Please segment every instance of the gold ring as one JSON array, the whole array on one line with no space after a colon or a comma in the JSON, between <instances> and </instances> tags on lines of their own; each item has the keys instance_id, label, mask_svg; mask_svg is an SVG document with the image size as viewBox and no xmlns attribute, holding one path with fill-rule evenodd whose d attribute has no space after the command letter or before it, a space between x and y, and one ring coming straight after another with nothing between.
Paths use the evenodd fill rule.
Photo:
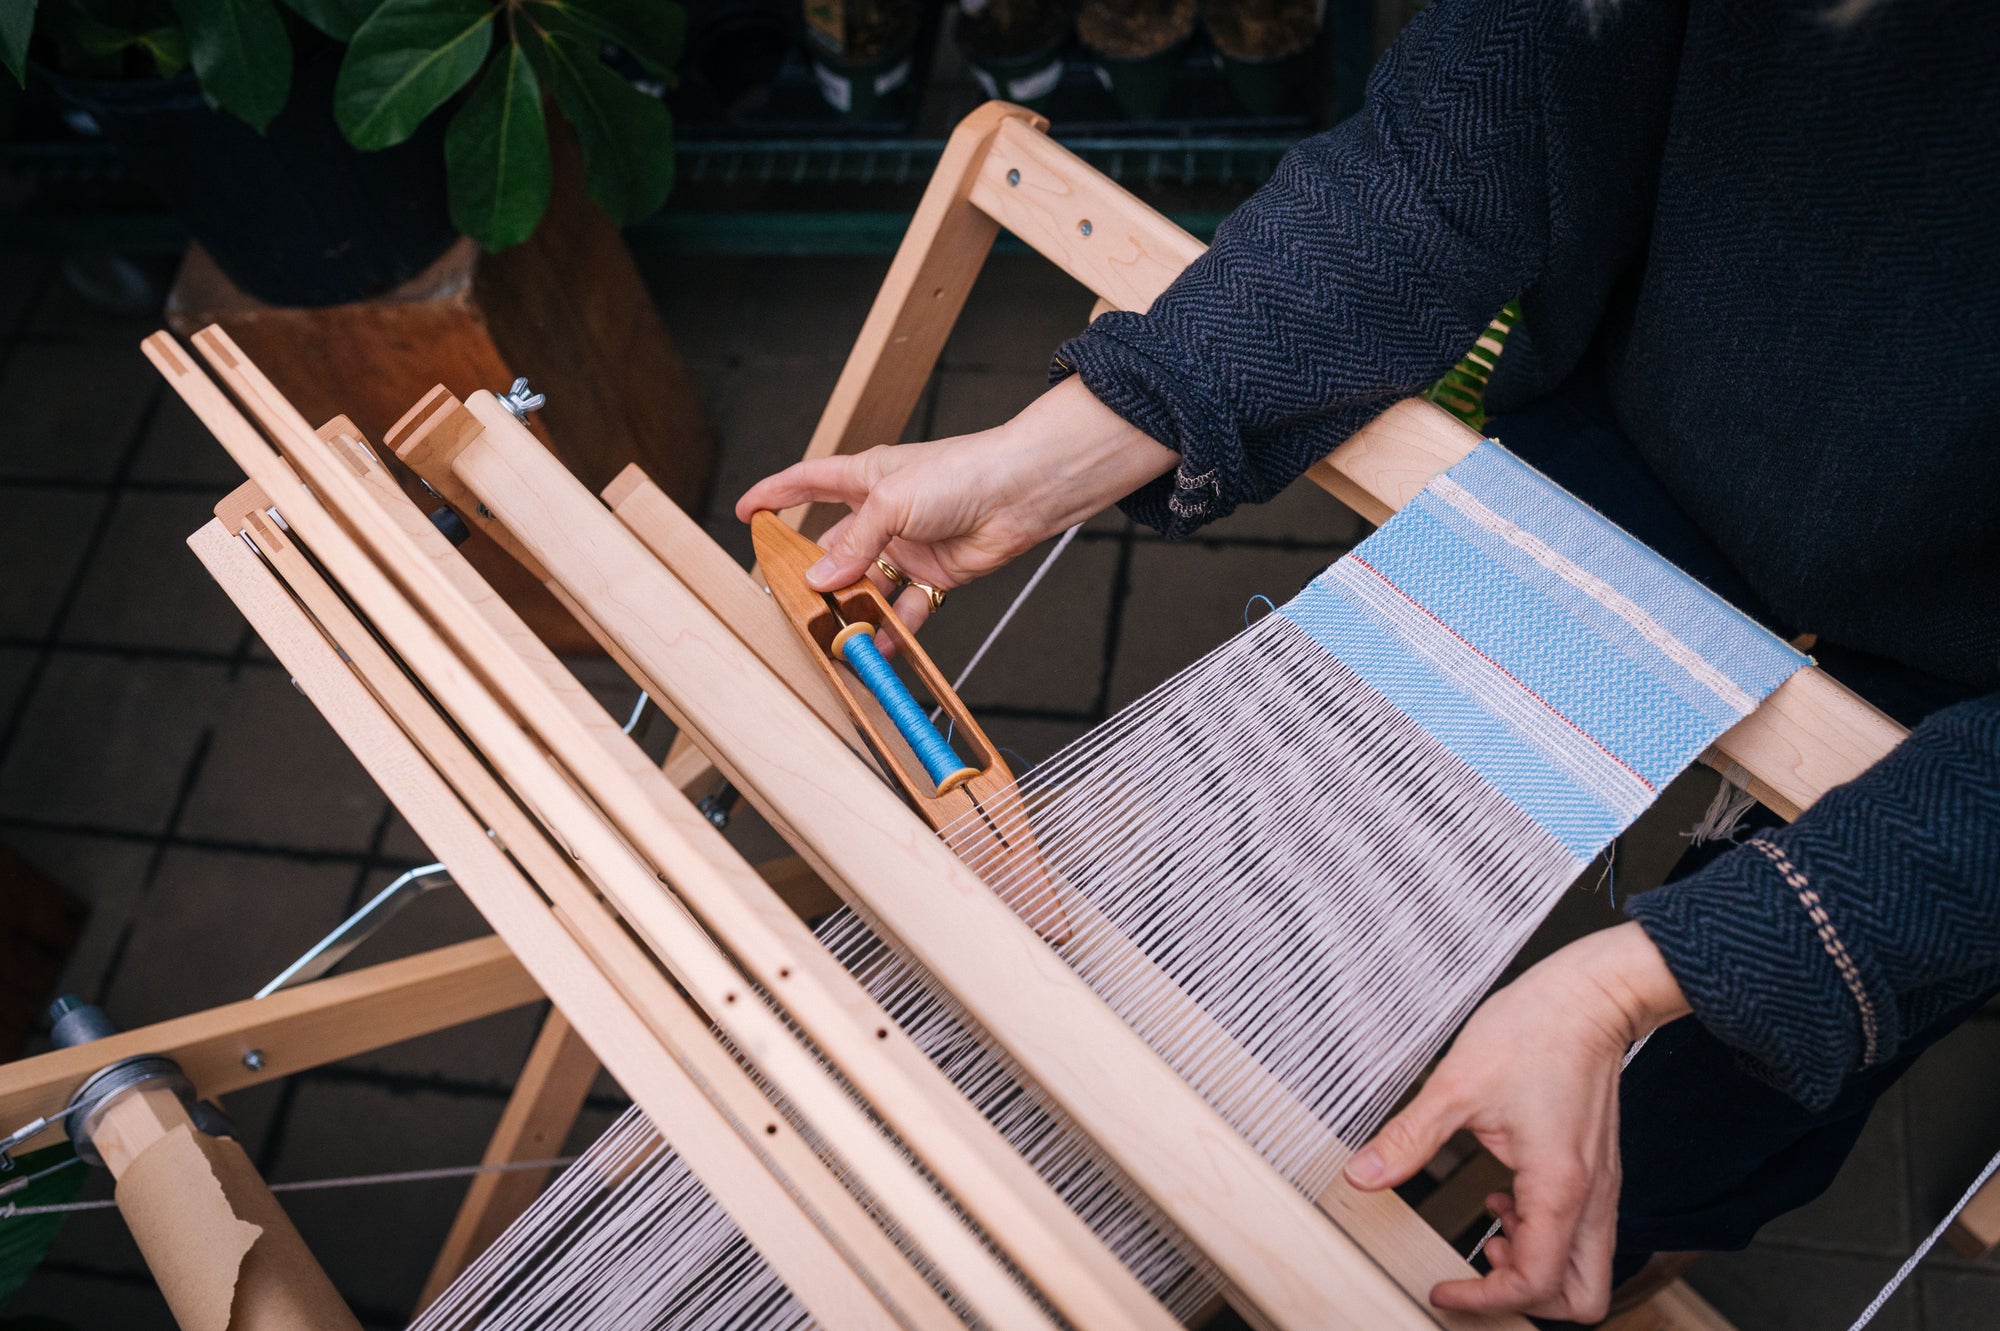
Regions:
<instances>
[{"instance_id":1,"label":"gold ring","mask_svg":"<svg viewBox=\"0 0 2000 1331\"><path fill-rule=\"evenodd\" d=\"M908 585L923 592L929 602L931 613L936 614L946 602L947 592L931 584L916 580L910 578Z\"/></svg>"},{"instance_id":2,"label":"gold ring","mask_svg":"<svg viewBox=\"0 0 2000 1331\"><path fill-rule=\"evenodd\" d=\"M912 580L884 557L878 556L875 560L875 566L899 589L910 584Z\"/></svg>"}]
</instances>

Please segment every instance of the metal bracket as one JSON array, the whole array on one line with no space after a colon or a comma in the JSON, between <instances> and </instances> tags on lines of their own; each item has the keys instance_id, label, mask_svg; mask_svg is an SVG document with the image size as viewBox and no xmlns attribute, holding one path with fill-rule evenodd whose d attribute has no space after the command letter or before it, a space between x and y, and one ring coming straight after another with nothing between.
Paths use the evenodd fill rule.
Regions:
<instances>
[{"instance_id":1,"label":"metal bracket","mask_svg":"<svg viewBox=\"0 0 2000 1331\"><path fill-rule=\"evenodd\" d=\"M255 998L264 998L286 988L321 978L407 904L435 888L454 885L444 864L434 863L406 871L256 993Z\"/></svg>"}]
</instances>

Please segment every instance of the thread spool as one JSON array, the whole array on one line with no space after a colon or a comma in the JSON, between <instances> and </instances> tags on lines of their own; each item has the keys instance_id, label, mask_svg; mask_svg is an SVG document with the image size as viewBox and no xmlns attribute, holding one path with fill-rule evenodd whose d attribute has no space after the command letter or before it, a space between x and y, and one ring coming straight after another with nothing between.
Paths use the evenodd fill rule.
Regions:
<instances>
[{"instance_id":1,"label":"thread spool","mask_svg":"<svg viewBox=\"0 0 2000 1331\"><path fill-rule=\"evenodd\" d=\"M921 762L940 796L977 775L977 770L965 764L928 718L925 712L874 643L875 625L859 622L844 627L833 641L833 653L850 667L875 698Z\"/></svg>"}]
</instances>

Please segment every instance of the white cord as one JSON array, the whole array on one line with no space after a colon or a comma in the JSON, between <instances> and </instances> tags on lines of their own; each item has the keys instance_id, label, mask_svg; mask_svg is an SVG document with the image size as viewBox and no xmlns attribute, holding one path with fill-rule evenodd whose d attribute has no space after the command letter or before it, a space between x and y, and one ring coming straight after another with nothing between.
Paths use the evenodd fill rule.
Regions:
<instances>
[{"instance_id":1,"label":"white cord","mask_svg":"<svg viewBox=\"0 0 2000 1331\"><path fill-rule=\"evenodd\" d=\"M2000 1169L2000 1153L1995 1153L1953 1207L1923 1241L1852 1324L1848 1331L1858 1331L1867 1326L1981 1189Z\"/></svg>"},{"instance_id":2,"label":"white cord","mask_svg":"<svg viewBox=\"0 0 2000 1331\"><path fill-rule=\"evenodd\" d=\"M951 685L952 693L959 692L1009 623L1083 527L1081 522L1067 529L989 632L979 647ZM930 714L934 723L944 709L940 706Z\"/></svg>"},{"instance_id":3,"label":"white cord","mask_svg":"<svg viewBox=\"0 0 2000 1331\"><path fill-rule=\"evenodd\" d=\"M509 1172L563 1167L575 1162L576 1156L538 1160L437 1168L269 1184L271 1193L312 1191L345 1187L428 1181L470 1176L484 1173ZM107 1209L117 1206L115 1199L32 1206L6 1206L0 1209L0 1219ZM75 1162L67 1161L35 1175L39 1177Z\"/></svg>"}]
</instances>

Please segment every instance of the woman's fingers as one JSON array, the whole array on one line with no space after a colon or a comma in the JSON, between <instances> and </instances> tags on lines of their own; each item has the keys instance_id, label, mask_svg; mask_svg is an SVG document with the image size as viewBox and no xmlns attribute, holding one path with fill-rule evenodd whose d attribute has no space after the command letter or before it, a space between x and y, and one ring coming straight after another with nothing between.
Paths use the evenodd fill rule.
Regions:
<instances>
[{"instance_id":1,"label":"woman's fingers","mask_svg":"<svg viewBox=\"0 0 2000 1331\"><path fill-rule=\"evenodd\" d=\"M878 491L829 531L821 543L827 554L807 571L806 580L815 590L828 591L852 584L874 566L905 521L904 515L891 497Z\"/></svg>"},{"instance_id":2,"label":"woman's fingers","mask_svg":"<svg viewBox=\"0 0 2000 1331\"><path fill-rule=\"evenodd\" d=\"M1491 1269L1485 1277L1441 1283L1431 1291L1431 1301L1439 1308L1473 1312L1518 1311L1549 1317L1575 1317L1595 1295L1600 1278L1608 1284L1609 1250L1586 1249L1584 1228L1601 1223L1599 1175L1580 1170L1557 1170L1554 1183L1539 1175L1522 1175L1513 1195L1495 1194L1487 1202L1501 1220L1506 1235L1488 1242L1486 1253ZM1616 1188L1611 1187L1614 1220ZM1593 1269L1603 1266L1601 1278Z\"/></svg>"},{"instance_id":3,"label":"woman's fingers","mask_svg":"<svg viewBox=\"0 0 2000 1331\"><path fill-rule=\"evenodd\" d=\"M807 459L758 482L738 500L734 511L739 520L747 522L756 511L779 511L801 503L814 502L839 503L858 508L866 498L880 470L868 453Z\"/></svg>"},{"instance_id":4,"label":"woman's fingers","mask_svg":"<svg viewBox=\"0 0 2000 1331\"><path fill-rule=\"evenodd\" d=\"M893 608L896 614L910 631L915 632L925 624L932 613L928 595L919 588L909 587L894 599ZM882 636L878 634L878 643Z\"/></svg>"},{"instance_id":5,"label":"woman's fingers","mask_svg":"<svg viewBox=\"0 0 2000 1331\"><path fill-rule=\"evenodd\" d=\"M1410 1178L1439 1151L1451 1134L1465 1123L1467 1114L1440 1086L1440 1079L1434 1076L1404 1110L1388 1121L1376 1135L1349 1163L1345 1172L1349 1181L1366 1192L1402 1184Z\"/></svg>"}]
</instances>

